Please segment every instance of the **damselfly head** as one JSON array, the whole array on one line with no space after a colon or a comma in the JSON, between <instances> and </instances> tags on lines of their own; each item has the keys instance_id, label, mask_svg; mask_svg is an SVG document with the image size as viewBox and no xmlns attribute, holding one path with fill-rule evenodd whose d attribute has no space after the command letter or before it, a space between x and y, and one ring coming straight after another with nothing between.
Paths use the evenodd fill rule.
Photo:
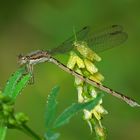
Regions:
<instances>
[{"instance_id":1,"label":"damselfly head","mask_svg":"<svg viewBox=\"0 0 140 140\"><path fill-rule=\"evenodd\" d=\"M18 63L19 65L23 65L27 63L28 59L27 57L22 55L23 54L19 54L18 57Z\"/></svg>"}]
</instances>

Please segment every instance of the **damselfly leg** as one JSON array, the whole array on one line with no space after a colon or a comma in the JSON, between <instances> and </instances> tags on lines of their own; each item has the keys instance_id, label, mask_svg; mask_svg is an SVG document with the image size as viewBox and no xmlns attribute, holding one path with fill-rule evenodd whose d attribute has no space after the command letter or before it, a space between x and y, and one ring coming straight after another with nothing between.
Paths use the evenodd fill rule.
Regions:
<instances>
[{"instance_id":1,"label":"damselfly leg","mask_svg":"<svg viewBox=\"0 0 140 140\"><path fill-rule=\"evenodd\" d=\"M34 84L34 78L33 65L28 63L27 63L25 67L26 67L27 74L28 73L32 74L31 75L31 77L29 81L29 84Z\"/></svg>"}]
</instances>

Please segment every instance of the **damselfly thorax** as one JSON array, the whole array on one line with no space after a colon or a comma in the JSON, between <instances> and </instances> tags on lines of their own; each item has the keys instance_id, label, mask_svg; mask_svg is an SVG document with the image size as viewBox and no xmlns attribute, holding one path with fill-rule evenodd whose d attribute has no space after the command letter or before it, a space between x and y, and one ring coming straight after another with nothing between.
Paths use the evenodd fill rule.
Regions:
<instances>
[{"instance_id":1,"label":"damselfly thorax","mask_svg":"<svg viewBox=\"0 0 140 140\"><path fill-rule=\"evenodd\" d=\"M28 54L25 56L21 55L21 53L18 57L18 60L20 65L28 64L33 65L44 62L48 61L50 58L50 54L46 51L39 50L32 52Z\"/></svg>"}]
</instances>

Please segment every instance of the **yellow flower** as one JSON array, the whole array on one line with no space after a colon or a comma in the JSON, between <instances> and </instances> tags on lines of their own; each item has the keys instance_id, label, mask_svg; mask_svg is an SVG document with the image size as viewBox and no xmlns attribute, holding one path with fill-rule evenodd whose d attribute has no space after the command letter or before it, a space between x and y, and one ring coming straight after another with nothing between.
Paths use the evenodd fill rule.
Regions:
<instances>
[{"instance_id":1,"label":"yellow flower","mask_svg":"<svg viewBox=\"0 0 140 140\"><path fill-rule=\"evenodd\" d=\"M78 55L76 58L76 62L78 66L78 68L85 68L85 66L83 61Z\"/></svg>"},{"instance_id":2,"label":"yellow flower","mask_svg":"<svg viewBox=\"0 0 140 140\"><path fill-rule=\"evenodd\" d=\"M84 114L84 119L87 120L91 119L92 117L92 113L89 111L85 109L83 110Z\"/></svg>"},{"instance_id":3,"label":"yellow flower","mask_svg":"<svg viewBox=\"0 0 140 140\"><path fill-rule=\"evenodd\" d=\"M75 77L75 84L78 85L83 85L83 80L79 78ZM77 71L76 72L82 75L83 75L81 70L78 68L77 68L73 70Z\"/></svg>"},{"instance_id":4,"label":"yellow flower","mask_svg":"<svg viewBox=\"0 0 140 140\"><path fill-rule=\"evenodd\" d=\"M101 120L101 116L102 117L96 110L93 110L93 113L95 117L97 120Z\"/></svg>"},{"instance_id":5,"label":"yellow flower","mask_svg":"<svg viewBox=\"0 0 140 140\"><path fill-rule=\"evenodd\" d=\"M92 111L92 112L96 118L97 120L101 120L102 116L108 114L108 113L103 107L103 105L102 107L99 103Z\"/></svg>"},{"instance_id":6,"label":"yellow flower","mask_svg":"<svg viewBox=\"0 0 140 140\"><path fill-rule=\"evenodd\" d=\"M78 102L80 103L84 102L84 99L82 94L83 92L83 87L81 86L77 86L78 96Z\"/></svg>"},{"instance_id":7,"label":"yellow flower","mask_svg":"<svg viewBox=\"0 0 140 140\"><path fill-rule=\"evenodd\" d=\"M102 75L98 72L98 68L95 66L93 62L96 61L100 61L101 59L94 51L89 48L87 43L83 41L75 41L73 45L74 45L77 50L82 57L79 57L75 52L71 52L70 55L70 57L67 66L75 71L80 74L96 82L101 84L101 80L102 82L104 79L103 75ZM93 131L93 128L95 128L96 134L101 137L105 137L104 128L102 127L101 120L103 115L108 113L103 107L101 104L102 104L102 99L100 99L99 103L91 110L90 111L85 109L83 110L84 114L84 118L87 122L90 128L91 132ZM81 103L91 101L89 100L94 99L96 98L98 93L97 94L96 88L90 85L90 86L85 82L79 78L75 77L75 84L77 89L78 95L78 102ZM97 123L94 123L94 118Z\"/></svg>"},{"instance_id":8,"label":"yellow flower","mask_svg":"<svg viewBox=\"0 0 140 140\"><path fill-rule=\"evenodd\" d=\"M68 68L73 69L75 66L76 62L75 53L71 51L70 54L69 61L68 59L67 66Z\"/></svg>"},{"instance_id":9,"label":"yellow flower","mask_svg":"<svg viewBox=\"0 0 140 140\"><path fill-rule=\"evenodd\" d=\"M97 126L95 128L96 133L101 137L106 137L104 131L105 130L101 127Z\"/></svg>"},{"instance_id":10,"label":"yellow flower","mask_svg":"<svg viewBox=\"0 0 140 140\"><path fill-rule=\"evenodd\" d=\"M93 75L93 76L100 81L103 81L104 80L104 76L100 73L98 72Z\"/></svg>"},{"instance_id":11,"label":"yellow flower","mask_svg":"<svg viewBox=\"0 0 140 140\"><path fill-rule=\"evenodd\" d=\"M82 41L78 41L74 42L74 45L78 51L79 51L81 55L88 59L92 61L94 60L99 61L101 61L101 59L94 51L89 48L86 42Z\"/></svg>"},{"instance_id":12,"label":"yellow flower","mask_svg":"<svg viewBox=\"0 0 140 140\"><path fill-rule=\"evenodd\" d=\"M90 60L84 59L84 62L87 70L92 74L96 73L98 70L96 67Z\"/></svg>"},{"instance_id":13,"label":"yellow flower","mask_svg":"<svg viewBox=\"0 0 140 140\"><path fill-rule=\"evenodd\" d=\"M90 95L94 98L98 97L97 96L97 93L95 89L94 88L93 86L90 92Z\"/></svg>"},{"instance_id":14,"label":"yellow flower","mask_svg":"<svg viewBox=\"0 0 140 140\"><path fill-rule=\"evenodd\" d=\"M100 80L96 78L92 75L88 77L90 78L88 79L90 79L96 82L101 84Z\"/></svg>"},{"instance_id":15,"label":"yellow flower","mask_svg":"<svg viewBox=\"0 0 140 140\"><path fill-rule=\"evenodd\" d=\"M85 66L83 61L77 54L72 51L70 53L69 61L68 59L67 67L70 67L68 68L73 69L75 66L77 64L79 68L84 68Z\"/></svg>"}]
</instances>

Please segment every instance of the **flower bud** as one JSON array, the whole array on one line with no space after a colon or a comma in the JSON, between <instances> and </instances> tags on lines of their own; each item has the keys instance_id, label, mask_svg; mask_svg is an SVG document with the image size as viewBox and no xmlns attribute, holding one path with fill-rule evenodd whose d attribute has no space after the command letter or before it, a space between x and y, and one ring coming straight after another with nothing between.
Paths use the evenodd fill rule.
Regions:
<instances>
[{"instance_id":1,"label":"flower bud","mask_svg":"<svg viewBox=\"0 0 140 140\"><path fill-rule=\"evenodd\" d=\"M88 78L96 82L101 84L100 80L99 80L92 75Z\"/></svg>"},{"instance_id":2,"label":"flower bud","mask_svg":"<svg viewBox=\"0 0 140 140\"><path fill-rule=\"evenodd\" d=\"M83 85L83 80L79 78L75 77L75 82L76 86L79 85ZM78 68L76 68L75 71L80 74L83 75L81 70Z\"/></svg>"},{"instance_id":3,"label":"flower bud","mask_svg":"<svg viewBox=\"0 0 140 140\"><path fill-rule=\"evenodd\" d=\"M90 90L90 95L94 98L98 97L97 96L97 91L93 88L95 87L91 87Z\"/></svg>"},{"instance_id":4,"label":"flower bud","mask_svg":"<svg viewBox=\"0 0 140 140\"><path fill-rule=\"evenodd\" d=\"M92 74L96 73L98 70L94 64L90 61L86 59L84 59L84 62L87 70Z\"/></svg>"},{"instance_id":5,"label":"flower bud","mask_svg":"<svg viewBox=\"0 0 140 140\"><path fill-rule=\"evenodd\" d=\"M90 60L93 61L93 60L100 61L101 59L94 51L89 48L86 42L82 41L76 41L78 42L74 42L74 45L78 51L79 51L81 55Z\"/></svg>"},{"instance_id":6,"label":"flower bud","mask_svg":"<svg viewBox=\"0 0 140 140\"><path fill-rule=\"evenodd\" d=\"M68 59L67 66L68 68L73 69L75 67L76 61L75 57L75 53L71 51L70 54L69 61Z\"/></svg>"},{"instance_id":7,"label":"flower bud","mask_svg":"<svg viewBox=\"0 0 140 140\"><path fill-rule=\"evenodd\" d=\"M70 57L68 61L67 66L68 67L71 69L73 69L75 66L77 64L79 68L84 68L85 66L83 61L76 53L72 52L70 52Z\"/></svg>"},{"instance_id":8,"label":"flower bud","mask_svg":"<svg viewBox=\"0 0 140 140\"><path fill-rule=\"evenodd\" d=\"M106 136L105 137L104 129L102 127L98 126L97 127L96 125L95 130L98 136L102 137L104 140Z\"/></svg>"},{"instance_id":9,"label":"flower bud","mask_svg":"<svg viewBox=\"0 0 140 140\"><path fill-rule=\"evenodd\" d=\"M101 114L106 115L104 114L108 114L108 112L102 107L104 106L99 105L95 107L96 111Z\"/></svg>"},{"instance_id":10,"label":"flower bud","mask_svg":"<svg viewBox=\"0 0 140 140\"><path fill-rule=\"evenodd\" d=\"M80 103L84 102L84 99L82 94L83 92L83 87L82 86L78 86L77 88L78 94L78 102Z\"/></svg>"},{"instance_id":11,"label":"flower bud","mask_svg":"<svg viewBox=\"0 0 140 140\"><path fill-rule=\"evenodd\" d=\"M93 75L93 76L100 81L103 81L104 80L104 76L100 73L98 72Z\"/></svg>"},{"instance_id":12,"label":"flower bud","mask_svg":"<svg viewBox=\"0 0 140 140\"><path fill-rule=\"evenodd\" d=\"M84 116L85 120L90 120L92 116L91 112L85 109L82 111L84 112Z\"/></svg>"}]
</instances>

